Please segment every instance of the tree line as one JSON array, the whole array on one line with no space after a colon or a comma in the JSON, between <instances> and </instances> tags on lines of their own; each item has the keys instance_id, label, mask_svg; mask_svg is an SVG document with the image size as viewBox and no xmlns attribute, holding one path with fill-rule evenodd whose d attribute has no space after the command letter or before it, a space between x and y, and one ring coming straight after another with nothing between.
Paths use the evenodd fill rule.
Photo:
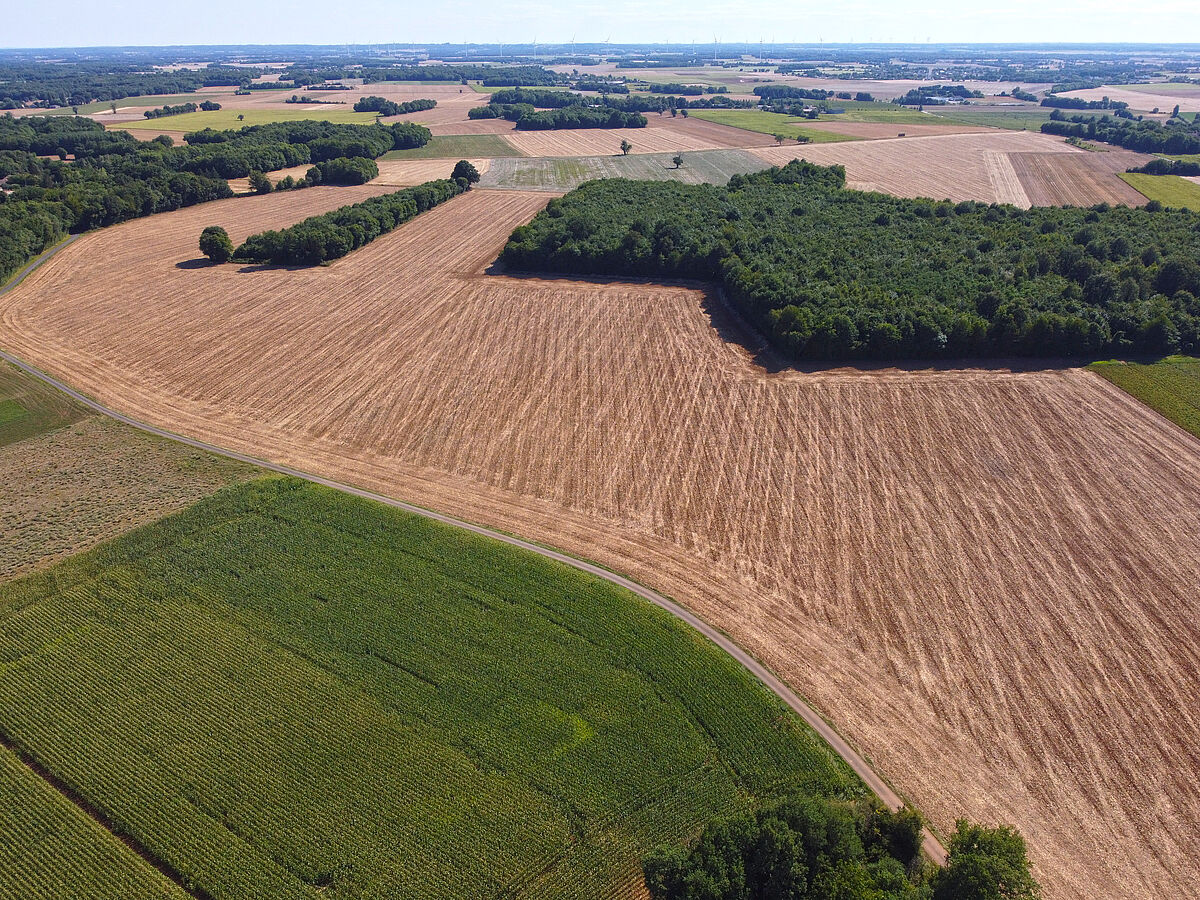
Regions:
<instances>
[{"instance_id":1,"label":"tree line","mask_svg":"<svg viewBox=\"0 0 1200 900\"><path fill-rule=\"evenodd\" d=\"M197 112L198 110L209 111L215 111L221 109L221 105L213 101L205 101L198 105L192 102L173 106L167 105L156 109L146 110L143 114L145 118L151 119Z\"/></svg>"},{"instance_id":2,"label":"tree line","mask_svg":"<svg viewBox=\"0 0 1200 900\"><path fill-rule=\"evenodd\" d=\"M988 828L960 820L950 841L947 866L940 868L925 862L920 856L922 822L918 814L906 808L893 813L868 800L853 804L818 797L794 796L766 806L755 813L712 821L689 847L656 850L642 861L650 900L924 900L1038 900L1041 890L1033 877L1023 837L1010 827Z\"/></svg>"},{"instance_id":3,"label":"tree line","mask_svg":"<svg viewBox=\"0 0 1200 900\"><path fill-rule=\"evenodd\" d=\"M353 106L355 112L376 112L383 116L388 117L429 110L436 107L436 101L431 99L418 99L402 102L394 102L378 96L361 97Z\"/></svg>"},{"instance_id":4,"label":"tree line","mask_svg":"<svg viewBox=\"0 0 1200 900\"><path fill-rule=\"evenodd\" d=\"M975 356L1083 356L1196 352L1200 343L1200 216L1150 203L1144 208L1032 208L899 198L844 189L844 169L794 161L787 166L731 179L727 187L609 180L591 182L552 202L528 225L515 229L501 259L514 269L591 274L710 279L720 284L729 300L785 354L798 359L957 358Z\"/></svg>"},{"instance_id":5,"label":"tree line","mask_svg":"<svg viewBox=\"0 0 1200 900\"><path fill-rule=\"evenodd\" d=\"M149 66L110 61L57 62L0 62L0 109L62 107L148 95L192 93L202 87L237 86L264 73L264 69L216 66L199 69L181 69L169 72L148 71Z\"/></svg>"},{"instance_id":6,"label":"tree line","mask_svg":"<svg viewBox=\"0 0 1200 900\"><path fill-rule=\"evenodd\" d=\"M1142 166L1127 169L1127 172L1155 175L1173 175L1187 177L1200 176L1200 162L1196 162L1184 160L1172 160L1159 157L1152 160Z\"/></svg>"},{"instance_id":7,"label":"tree line","mask_svg":"<svg viewBox=\"0 0 1200 900\"><path fill-rule=\"evenodd\" d=\"M108 131L91 119L61 116L16 118L9 114L0 117L0 177L6 190L0 191L0 281L67 234L80 232L151 214L233 196L226 179L292 166L351 157L373 159L392 149L420 146L430 140L428 130L408 122L389 126L336 125L326 122L302 121L253 126L234 131L205 130L184 136L188 144L177 146L165 135L143 143L124 131ZM69 155L76 157L72 163L62 161Z\"/></svg>"},{"instance_id":8,"label":"tree line","mask_svg":"<svg viewBox=\"0 0 1200 900\"><path fill-rule=\"evenodd\" d=\"M311 217L286 229L265 231L251 236L231 253L235 261L294 265L316 265L339 258L367 244L420 214L467 190L480 177L471 164L461 160L450 179L436 180L342 207L325 214ZM202 251L205 239L202 232Z\"/></svg>"},{"instance_id":9,"label":"tree line","mask_svg":"<svg viewBox=\"0 0 1200 900\"><path fill-rule=\"evenodd\" d=\"M1089 110L1120 110L1127 109L1129 104L1123 101L1116 101L1106 97L1099 100L1087 100L1080 98L1051 95L1041 99L1040 106L1064 109Z\"/></svg>"},{"instance_id":10,"label":"tree line","mask_svg":"<svg viewBox=\"0 0 1200 900\"><path fill-rule=\"evenodd\" d=\"M1174 155L1200 154L1200 127L1195 123L1188 124L1176 119L1164 124L1148 119L1137 120L1130 117L1104 115L1100 117L1080 115L1068 116L1055 109L1049 121L1042 124L1041 129L1043 133L1105 142L1140 152Z\"/></svg>"}]
</instances>

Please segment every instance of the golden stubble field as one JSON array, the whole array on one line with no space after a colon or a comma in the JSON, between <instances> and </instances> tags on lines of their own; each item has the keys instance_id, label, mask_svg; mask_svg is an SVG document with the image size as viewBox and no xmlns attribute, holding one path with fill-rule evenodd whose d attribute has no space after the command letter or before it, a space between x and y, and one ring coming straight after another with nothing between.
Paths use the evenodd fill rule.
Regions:
<instances>
[{"instance_id":1,"label":"golden stubble field","mask_svg":"<svg viewBox=\"0 0 1200 900\"><path fill-rule=\"evenodd\" d=\"M769 164L780 165L797 157L824 165L838 163L846 166L848 187L879 191L899 196L1009 203L1021 207L1066 204L1088 206L1100 203L1141 205L1146 199L1118 178L1116 173L1149 160L1148 156L1118 149L1101 152L1080 151L1056 137L1034 133L990 129L985 132L923 136L864 141L757 148L751 150Z\"/></svg>"},{"instance_id":2,"label":"golden stubble field","mask_svg":"<svg viewBox=\"0 0 1200 900\"><path fill-rule=\"evenodd\" d=\"M513 226L533 216L549 195L475 190L328 268L289 270L191 264L200 227L221 222L235 240L374 192L368 186L224 201L117 226L72 243L0 302L0 344L122 411L174 430L369 487L594 558L673 596L731 635L813 701L942 830L957 816L1016 823L1027 836L1050 898L1184 896L1200 878L1200 712L1200 640L1196 588L1200 578L1200 444L1099 378L1077 369L862 370L778 371L761 367L743 347L716 299L695 287L519 278L483 274Z\"/></svg>"}]
</instances>

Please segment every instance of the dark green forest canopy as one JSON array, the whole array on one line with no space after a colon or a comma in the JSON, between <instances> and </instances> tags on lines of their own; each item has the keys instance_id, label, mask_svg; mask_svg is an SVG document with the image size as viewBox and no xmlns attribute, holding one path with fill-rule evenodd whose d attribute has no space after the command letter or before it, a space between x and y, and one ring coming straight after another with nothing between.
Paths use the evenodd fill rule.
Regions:
<instances>
[{"instance_id":1,"label":"dark green forest canopy","mask_svg":"<svg viewBox=\"0 0 1200 900\"><path fill-rule=\"evenodd\" d=\"M875 358L880 359L1026 355L1044 357L1194 352L1200 343L1200 214L1157 207L1033 208L900 198L844 189L845 170L794 161L787 166L732 179L726 187L614 179L590 182L554 201L528 225L515 230L501 258L512 269L588 274L711 279L722 285L728 297L782 352L801 359Z\"/></svg>"},{"instance_id":2,"label":"dark green forest canopy","mask_svg":"<svg viewBox=\"0 0 1200 900\"><path fill-rule=\"evenodd\" d=\"M90 119L61 116L16 118L8 114L0 117L0 282L66 235L151 214L233 196L226 179L298 165L350 158L374 159L391 150L423 146L430 138L429 130L410 122L388 125L343 125L309 120L275 123L226 131L207 129L185 135L186 146L173 146L170 137L141 141L124 131L109 131Z\"/></svg>"}]
</instances>

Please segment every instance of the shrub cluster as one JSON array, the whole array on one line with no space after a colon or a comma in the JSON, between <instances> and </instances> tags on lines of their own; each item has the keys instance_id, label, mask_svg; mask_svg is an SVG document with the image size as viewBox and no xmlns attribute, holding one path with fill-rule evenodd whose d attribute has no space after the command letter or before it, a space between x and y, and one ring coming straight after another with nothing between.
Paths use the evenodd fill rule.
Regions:
<instances>
[{"instance_id":1,"label":"shrub cluster","mask_svg":"<svg viewBox=\"0 0 1200 900\"><path fill-rule=\"evenodd\" d=\"M729 299L787 355L808 359L1119 355L1194 352L1200 343L1200 216L1180 210L1112 208L1017 208L968 202L915 200L844 190L844 170L795 161L782 168L732 179L727 187L609 180L591 182L552 202L529 225L515 229L501 259L512 268L590 274L713 279L722 285Z\"/></svg>"},{"instance_id":2,"label":"shrub cluster","mask_svg":"<svg viewBox=\"0 0 1200 900\"><path fill-rule=\"evenodd\" d=\"M309 185L323 184L338 185L358 185L365 184L379 175L379 168L373 159L361 157L341 157L319 162L307 171L306 180Z\"/></svg>"},{"instance_id":3,"label":"shrub cluster","mask_svg":"<svg viewBox=\"0 0 1200 900\"><path fill-rule=\"evenodd\" d=\"M143 113L144 117L150 119L196 112L199 108L196 103L189 102L183 104L172 106L168 105L155 109L147 110Z\"/></svg>"},{"instance_id":4,"label":"shrub cluster","mask_svg":"<svg viewBox=\"0 0 1200 900\"><path fill-rule=\"evenodd\" d=\"M339 258L365 245L418 215L467 190L469 186L466 179L452 180L447 179L430 182L342 207L325 214L312 217L280 231L272 230L253 235L235 250L234 258L240 261L300 265L313 265Z\"/></svg>"},{"instance_id":5,"label":"shrub cluster","mask_svg":"<svg viewBox=\"0 0 1200 900\"><path fill-rule=\"evenodd\" d=\"M1023 837L1009 827L987 828L960 821L950 843L946 868L935 868L920 858L921 818L906 808L892 814L875 803L863 802L856 805L800 795L765 807L755 814L710 822L691 847L657 850L642 861L650 900L830 900L980 900L1003 897L1007 900L1037 900L1041 892L1032 875Z\"/></svg>"}]
</instances>

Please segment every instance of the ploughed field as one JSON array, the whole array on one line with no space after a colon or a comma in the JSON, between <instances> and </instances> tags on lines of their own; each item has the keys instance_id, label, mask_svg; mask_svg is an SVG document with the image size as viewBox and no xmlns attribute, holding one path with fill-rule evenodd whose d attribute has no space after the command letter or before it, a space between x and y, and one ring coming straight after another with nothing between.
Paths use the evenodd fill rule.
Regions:
<instances>
[{"instance_id":1,"label":"ploughed field","mask_svg":"<svg viewBox=\"0 0 1200 900\"><path fill-rule=\"evenodd\" d=\"M285 195L229 200L116 226L65 248L0 302L0 343L119 409L172 429L379 490L591 557L669 594L726 631L808 697L942 830L958 815L1019 825L1051 897L1185 895L1200 876L1200 720L1192 702L1200 687L1195 585L1200 579L1200 444L1096 375L1075 369L784 370L759 366L717 299L698 287L484 275L510 231L545 205L548 194L473 190L329 267L303 270L191 265L201 226L224 223L234 240L345 202L356 190L321 188Z\"/></svg>"}]
</instances>

